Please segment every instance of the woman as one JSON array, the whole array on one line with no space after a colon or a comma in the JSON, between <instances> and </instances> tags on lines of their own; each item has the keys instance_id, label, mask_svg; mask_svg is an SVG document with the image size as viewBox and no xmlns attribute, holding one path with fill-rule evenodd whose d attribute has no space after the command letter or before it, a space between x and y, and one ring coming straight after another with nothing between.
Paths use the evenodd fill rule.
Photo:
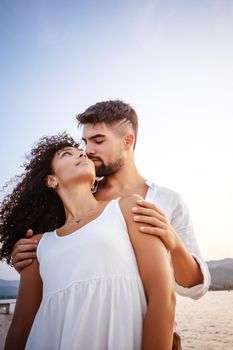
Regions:
<instances>
[{"instance_id":1,"label":"woman","mask_svg":"<svg viewBox=\"0 0 233 350\"><path fill-rule=\"evenodd\" d=\"M26 172L10 196L6 197L1 208L1 240L3 244L0 256L10 262L10 253L15 242L23 236L27 227L32 227L34 232L47 232L34 236L39 242L37 250L37 259L29 266L22 271L18 296L14 315L7 337L5 350L23 349L64 350L78 349L83 350L148 349L168 350L172 348L175 301L172 276L166 249L158 238L140 234L137 224L132 220L131 209L136 203L137 195L129 196L108 202L97 201L92 194L91 189L95 181L95 170L92 162L67 133L49 138L45 136L31 152L31 159L25 167Z\"/></svg>"}]
</instances>

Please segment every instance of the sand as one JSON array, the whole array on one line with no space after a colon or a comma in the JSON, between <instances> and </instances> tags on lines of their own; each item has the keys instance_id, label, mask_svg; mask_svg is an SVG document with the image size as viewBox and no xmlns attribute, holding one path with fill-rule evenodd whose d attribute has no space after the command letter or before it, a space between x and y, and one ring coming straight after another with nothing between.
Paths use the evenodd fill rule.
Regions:
<instances>
[{"instance_id":1,"label":"sand","mask_svg":"<svg viewBox=\"0 0 233 350\"><path fill-rule=\"evenodd\" d=\"M7 332L11 322L12 318L12 314L8 315L0 313L0 350L2 350L4 349L4 345Z\"/></svg>"}]
</instances>

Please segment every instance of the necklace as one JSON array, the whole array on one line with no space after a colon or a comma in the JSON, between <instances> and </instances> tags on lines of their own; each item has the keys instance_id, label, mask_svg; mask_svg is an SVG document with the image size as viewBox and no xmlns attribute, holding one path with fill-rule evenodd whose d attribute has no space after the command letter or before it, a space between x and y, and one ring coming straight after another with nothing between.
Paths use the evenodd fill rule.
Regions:
<instances>
[{"instance_id":1,"label":"necklace","mask_svg":"<svg viewBox=\"0 0 233 350\"><path fill-rule=\"evenodd\" d=\"M97 207L93 208L92 208L86 211L85 214L84 214L81 216L77 218L72 219L70 222L80 223L83 218L85 218L86 215L90 212L95 210L96 208Z\"/></svg>"}]
</instances>

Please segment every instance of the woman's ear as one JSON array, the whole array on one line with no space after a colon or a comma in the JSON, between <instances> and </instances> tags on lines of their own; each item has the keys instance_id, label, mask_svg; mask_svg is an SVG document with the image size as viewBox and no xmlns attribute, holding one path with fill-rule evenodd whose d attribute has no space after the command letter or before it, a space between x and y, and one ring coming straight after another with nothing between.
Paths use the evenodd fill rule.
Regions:
<instances>
[{"instance_id":1,"label":"woman's ear","mask_svg":"<svg viewBox=\"0 0 233 350\"><path fill-rule=\"evenodd\" d=\"M56 189L56 188L58 185L56 178L52 175L48 175L45 180L45 185L50 188Z\"/></svg>"},{"instance_id":2,"label":"woman's ear","mask_svg":"<svg viewBox=\"0 0 233 350\"><path fill-rule=\"evenodd\" d=\"M131 149L129 148L132 146L133 146L135 138L136 137L132 134L128 134L124 136L124 144L125 150Z\"/></svg>"}]
</instances>

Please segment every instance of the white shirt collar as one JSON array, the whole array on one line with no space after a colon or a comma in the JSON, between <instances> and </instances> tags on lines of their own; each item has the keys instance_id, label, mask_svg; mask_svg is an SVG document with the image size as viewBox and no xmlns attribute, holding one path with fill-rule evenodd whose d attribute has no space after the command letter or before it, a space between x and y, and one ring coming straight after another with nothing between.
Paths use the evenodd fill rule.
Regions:
<instances>
[{"instance_id":1,"label":"white shirt collar","mask_svg":"<svg viewBox=\"0 0 233 350\"><path fill-rule=\"evenodd\" d=\"M148 202L153 202L155 201L155 197L157 193L158 189L158 187L155 183L150 180L147 180L146 178L145 182L148 187L149 187L146 195L145 200L150 201Z\"/></svg>"}]
</instances>

